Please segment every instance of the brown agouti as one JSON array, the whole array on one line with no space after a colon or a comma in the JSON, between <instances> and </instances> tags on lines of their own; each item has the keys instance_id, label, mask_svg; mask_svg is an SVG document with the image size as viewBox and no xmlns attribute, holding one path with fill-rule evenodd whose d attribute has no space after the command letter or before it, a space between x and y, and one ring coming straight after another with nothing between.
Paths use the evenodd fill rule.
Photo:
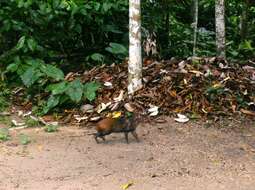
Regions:
<instances>
[{"instance_id":1,"label":"brown agouti","mask_svg":"<svg viewBox=\"0 0 255 190\"><path fill-rule=\"evenodd\" d=\"M138 142L140 141L136 132L136 128L139 122L139 118L133 115L133 116L128 117L126 116L122 116L118 118L106 118L98 122L96 128L97 133L95 133L95 139L98 144L99 142L97 138L99 137L103 139L105 142L105 140L104 136L108 135L112 133L124 133L125 135L126 142L129 143L128 138L128 134L130 131L137 141Z\"/></svg>"}]
</instances>

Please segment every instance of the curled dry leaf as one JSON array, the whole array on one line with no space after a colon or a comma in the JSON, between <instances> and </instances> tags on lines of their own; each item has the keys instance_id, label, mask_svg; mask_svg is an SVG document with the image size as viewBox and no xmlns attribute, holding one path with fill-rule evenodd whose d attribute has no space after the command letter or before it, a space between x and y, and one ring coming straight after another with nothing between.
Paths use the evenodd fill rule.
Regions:
<instances>
[{"instance_id":1,"label":"curled dry leaf","mask_svg":"<svg viewBox=\"0 0 255 190\"><path fill-rule=\"evenodd\" d=\"M247 115L254 116L255 116L255 112L254 111L244 110L246 109L241 109L240 111L245 114Z\"/></svg>"},{"instance_id":2,"label":"curled dry leaf","mask_svg":"<svg viewBox=\"0 0 255 190\"><path fill-rule=\"evenodd\" d=\"M129 183L122 185L122 190L126 190L127 189L134 184L132 183L134 182L129 182Z\"/></svg>"},{"instance_id":3,"label":"curled dry leaf","mask_svg":"<svg viewBox=\"0 0 255 190\"><path fill-rule=\"evenodd\" d=\"M96 109L98 114L99 113L100 113L106 109L107 109L107 107L111 105L111 102L107 102L109 103L104 104L106 103L101 103Z\"/></svg>"},{"instance_id":4,"label":"curled dry leaf","mask_svg":"<svg viewBox=\"0 0 255 190\"><path fill-rule=\"evenodd\" d=\"M158 106L154 106L152 104L150 109L148 109L148 111L150 114L148 115L153 116L154 116L158 115L159 111L159 107Z\"/></svg>"},{"instance_id":5,"label":"curled dry leaf","mask_svg":"<svg viewBox=\"0 0 255 190\"><path fill-rule=\"evenodd\" d=\"M89 118L86 116L81 117L80 115L74 115L74 117L78 122L79 123L82 121L87 120Z\"/></svg>"},{"instance_id":6,"label":"curled dry leaf","mask_svg":"<svg viewBox=\"0 0 255 190\"><path fill-rule=\"evenodd\" d=\"M23 125L25 126L14 127L9 129L9 131L19 130L24 129L28 127L27 125Z\"/></svg>"},{"instance_id":7,"label":"curled dry leaf","mask_svg":"<svg viewBox=\"0 0 255 190\"><path fill-rule=\"evenodd\" d=\"M52 122L48 122L47 125L58 126L60 124L56 121Z\"/></svg>"},{"instance_id":8,"label":"curled dry leaf","mask_svg":"<svg viewBox=\"0 0 255 190\"><path fill-rule=\"evenodd\" d=\"M119 108L120 104L120 102L115 102L114 105L113 103L111 107L110 105L111 111L117 110Z\"/></svg>"},{"instance_id":9,"label":"curled dry leaf","mask_svg":"<svg viewBox=\"0 0 255 190\"><path fill-rule=\"evenodd\" d=\"M13 119L12 121L11 119L12 124L17 127L22 126L26 125L25 124L24 122L17 122L17 121Z\"/></svg>"},{"instance_id":10,"label":"curled dry leaf","mask_svg":"<svg viewBox=\"0 0 255 190\"><path fill-rule=\"evenodd\" d=\"M149 112L153 112L158 111L158 106L151 106L150 110L149 108L148 111Z\"/></svg>"},{"instance_id":11,"label":"curled dry leaf","mask_svg":"<svg viewBox=\"0 0 255 190\"><path fill-rule=\"evenodd\" d=\"M160 69L160 74L166 74L170 71L168 71L164 69Z\"/></svg>"},{"instance_id":12,"label":"curled dry leaf","mask_svg":"<svg viewBox=\"0 0 255 190\"><path fill-rule=\"evenodd\" d=\"M112 87L114 85L112 83L107 81L107 82L104 83L104 86L108 87Z\"/></svg>"},{"instance_id":13,"label":"curled dry leaf","mask_svg":"<svg viewBox=\"0 0 255 190\"><path fill-rule=\"evenodd\" d=\"M125 103L124 108L125 106L125 109L129 112L134 112L135 109L132 107L130 103Z\"/></svg>"},{"instance_id":14,"label":"curled dry leaf","mask_svg":"<svg viewBox=\"0 0 255 190\"><path fill-rule=\"evenodd\" d=\"M196 74L197 78L198 77L201 75L202 75L204 74L200 71L195 70L191 70L188 72Z\"/></svg>"},{"instance_id":15,"label":"curled dry leaf","mask_svg":"<svg viewBox=\"0 0 255 190\"><path fill-rule=\"evenodd\" d=\"M32 115L30 115L30 118L35 121L39 121L40 120L36 117Z\"/></svg>"},{"instance_id":16,"label":"curled dry leaf","mask_svg":"<svg viewBox=\"0 0 255 190\"><path fill-rule=\"evenodd\" d=\"M47 122L41 117L38 118L38 119L42 124L47 125Z\"/></svg>"},{"instance_id":17,"label":"curled dry leaf","mask_svg":"<svg viewBox=\"0 0 255 190\"><path fill-rule=\"evenodd\" d=\"M76 80L74 79L80 76L80 74L76 72L76 73L71 72L69 73L65 76L65 80L67 81L71 81Z\"/></svg>"},{"instance_id":18,"label":"curled dry leaf","mask_svg":"<svg viewBox=\"0 0 255 190\"><path fill-rule=\"evenodd\" d=\"M114 101L118 102L123 100L124 98L123 99L124 94L124 90L121 90L119 96L116 98L114 98Z\"/></svg>"},{"instance_id":19,"label":"curled dry leaf","mask_svg":"<svg viewBox=\"0 0 255 190\"><path fill-rule=\"evenodd\" d=\"M179 69L183 69L186 65L186 62L184 60L178 63L178 67Z\"/></svg>"},{"instance_id":20,"label":"curled dry leaf","mask_svg":"<svg viewBox=\"0 0 255 190\"><path fill-rule=\"evenodd\" d=\"M49 116L45 116L43 117L39 117L38 119L41 123L45 125L49 125L58 126L59 123L57 121L53 121L50 119L48 119L52 117Z\"/></svg>"},{"instance_id":21,"label":"curled dry leaf","mask_svg":"<svg viewBox=\"0 0 255 190\"><path fill-rule=\"evenodd\" d=\"M24 112L23 117L29 116L33 113L30 111L25 113Z\"/></svg>"},{"instance_id":22,"label":"curled dry leaf","mask_svg":"<svg viewBox=\"0 0 255 190\"><path fill-rule=\"evenodd\" d=\"M21 110L20 110L17 112L19 117L23 116L24 112Z\"/></svg>"},{"instance_id":23,"label":"curled dry leaf","mask_svg":"<svg viewBox=\"0 0 255 190\"><path fill-rule=\"evenodd\" d=\"M181 123L184 123L189 121L189 118L186 116L182 114L177 114L177 117L179 117L174 119L174 120Z\"/></svg>"},{"instance_id":24,"label":"curled dry leaf","mask_svg":"<svg viewBox=\"0 0 255 190\"><path fill-rule=\"evenodd\" d=\"M94 112L94 106L89 104L84 104L86 105L82 105L80 109L82 113L90 113Z\"/></svg>"},{"instance_id":25,"label":"curled dry leaf","mask_svg":"<svg viewBox=\"0 0 255 190\"><path fill-rule=\"evenodd\" d=\"M97 121L102 117L98 116L96 116L89 119L91 121Z\"/></svg>"},{"instance_id":26,"label":"curled dry leaf","mask_svg":"<svg viewBox=\"0 0 255 190\"><path fill-rule=\"evenodd\" d=\"M122 114L122 112L118 111L112 113L112 118L119 118Z\"/></svg>"}]
</instances>

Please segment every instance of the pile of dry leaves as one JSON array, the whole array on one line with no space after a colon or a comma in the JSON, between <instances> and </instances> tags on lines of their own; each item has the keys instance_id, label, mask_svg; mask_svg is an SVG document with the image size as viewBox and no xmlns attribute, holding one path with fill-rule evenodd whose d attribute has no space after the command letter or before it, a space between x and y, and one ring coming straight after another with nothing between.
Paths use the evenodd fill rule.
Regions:
<instances>
[{"instance_id":1,"label":"pile of dry leaves","mask_svg":"<svg viewBox=\"0 0 255 190\"><path fill-rule=\"evenodd\" d=\"M127 63L97 67L85 72L80 76L83 82L94 81L98 81L103 84L101 89L98 93L97 98L93 105L84 103L79 112L74 114L74 118L78 121L91 121L96 120L110 112L122 110L134 111L135 110L149 116L156 116L161 114L168 115L174 113L181 113L186 115L190 118L212 115L232 115L236 113L241 113L255 118L255 63L251 61L244 65L234 64L230 64L224 60L213 57L211 58L194 58L180 61L175 59L157 62L158 61L145 60L143 68L143 81L144 87L140 90L130 99L127 94L128 73L127 72ZM179 114L180 120L187 121L183 115Z\"/></svg>"}]
</instances>

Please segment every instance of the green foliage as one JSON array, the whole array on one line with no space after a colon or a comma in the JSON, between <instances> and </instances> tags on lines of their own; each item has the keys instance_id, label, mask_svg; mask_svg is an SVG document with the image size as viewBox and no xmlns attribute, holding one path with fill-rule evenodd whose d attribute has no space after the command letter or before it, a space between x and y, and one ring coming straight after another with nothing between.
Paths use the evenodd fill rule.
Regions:
<instances>
[{"instance_id":1,"label":"green foliage","mask_svg":"<svg viewBox=\"0 0 255 190\"><path fill-rule=\"evenodd\" d=\"M87 57L90 58L94 61L101 63L103 63L105 58L104 55L97 53L95 53L90 56Z\"/></svg>"},{"instance_id":2,"label":"green foliage","mask_svg":"<svg viewBox=\"0 0 255 190\"><path fill-rule=\"evenodd\" d=\"M10 51L14 46L18 53L26 54L30 56L45 60L57 59L59 55L63 55L72 61L72 54L78 54L80 62L83 58L96 53L104 52L108 44L114 41L123 42L124 35L127 30L128 19L124 19L128 14L128 5L127 1L121 0L108 0L103 2L71 0L70 1L62 0L37 1L31 0L27 1L22 0L10 1L0 2L1 6L0 17L0 22L3 26L0 31L7 43L0 44L3 48L0 51Z\"/></svg>"},{"instance_id":3,"label":"green foliage","mask_svg":"<svg viewBox=\"0 0 255 190\"><path fill-rule=\"evenodd\" d=\"M19 140L22 145L26 145L30 143L31 141L30 137L25 134L20 134L19 136Z\"/></svg>"},{"instance_id":4,"label":"green foliage","mask_svg":"<svg viewBox=\"0 0 255 190\"><path fill-rule=\"evenodd\" d=\"M109 47L106 48L106 52L107 51L115 55L121 55L119 56L124 55L122 56L126 57L128 52L126 48L124 48L126 47L122 45L117 43L111 43L110 42Z\"/></svg>"},{"instance_id":5,"label":"green foliage","mask_svg":"<svg viewBox=\"0 0 255 190\"><path fill-rule=\"evenodd\" d=\"M96 92L101 86L99 83L95 82L91 82L83 84L81 82L79 79L77 79L69 83L65 81L59 83L53 84L51 84L45 89L49 92L51 92L51 96L49 98L47 102L43 107L43 114L45 114L50 110L58 105L60 105L69 101L76 103L80 102L82 99L86 99L90 101L93 101L96 97Z\"/></svg>"},{"instance_id":6,"label":"green foliage","mask_svg":"<svg viewBox=\"0 0 255 190\"><path fill-rule=\"evenodd\" d=\"M128 55L128 0L107 0L101 1L91 0L87 1L81 0L11 0L9 1L0 1L0 67L1 79L6 83L18 86L25 86L25 99L32 101L38 113L45 114L53 109L61 106L74 105L78 104L82 101L93 101L96 96L96 92L101 86L95 82L84 84L78 79L69 82L64 79L65 73L81 71L98 64L120 61ZM155 33L160 58L185 57L192 55L193 42L192 11L192 0L160 0L156 1L144 0L142 4L142 12L143 40L149 34ZM254 56L255 22L254 18L255 14L254 2L230 0L226 5L227 49L227 53L231 58L246 59ZM196 52L198 56L215 56L214 0L200 0L199 5L199 15L197 47ZM0 111L4 110L9 104L8 98L9 94L8 89L0 85L1 89L0 96ZM209 91L210 96L215 97L219 92ZM247 14L247 19L242 18L246 10ZM248 26L241 29L240 26Z\"/></svg>"},{"instance_id":7,"label":"green foliage","mask_svg":"<svg viewBox=\"0 0 255 190\"><path fill-rule=\"evenodd\" d=\"M6 128L0 128L0 141L6 141L10 139L9 130Z\"/></svg>"},{"instance_id":8,"label":"green foliage","mask_svg":"<svg viewBox=\"0 0 255 190\"><path fill-rule=\"evenodd\" d=\"M83 89L84 89L83 91L84 95L89 101L93 101L96 97L96 92L101 86L100 84L95 82L90 82L92 83L88 83L84 85Z\"/></svg>"},{"instance_id":9,"label":"green foliage","mask_svg":"<svg viewBox=\"0 0 255 190\"><path fill-rule=\"evenodd\" d=\"M148 0L146 1L142 1L143 9L143 26L150 32L155 32L157 36L157 44L158 42L161 57L165 58L176 57L186 57L192 55L193 35L193 30L192 26L193 18L193 1L189 0L180 1L172 0L166 0L152 1ZM252 51L247 50L247 44L244 46L245 41L250 41L252 47L254 46L255 28L254 26L255 22L254 18L255 14L255 3L251 1L243 1L231 0L225 4L226 16L226 29L227 51L228 57L233 58L246 59L255 55ZM199 56L215 56L215 18L215 0L200 0L199 5L198 31L197 54ZM246 33L242 36L241 26L244 21L243 17L244 13L244 9L248 12L244 25L246 28Z\"/></svg>"},{"instance_id":10,"label":"green foliage","mask_svg":"<svg viewBox=\"0 0 255 190\"><path fill-rule=\"evenodd\" d=\"M46 79L50 81L59 81L64 79L64 75L62 71L55 66L45 64L43 60L37 59L28 58L24 60L23 60L18 56L14 57L14 62L10 64L7 68L7 74L8 72L16 74L20 77L22 81L25 86L30 87L36 82L41 80L42 79Z\"/></svg>"},{"instance_id":11,"label":"green foliage","mask_svg":"<svg viewBox=\"0 0 255 190\"><path fill-rule=\"evenodd\" d=\"M0 112L4 111L5 109L9 107L10 102L9 100L10 92L9 90L3 82L0 82Z\"/></svg>"},{"instance_id":12,"label":"green foliage","mask_svg":"<svg viewBox=\"0 0 255 190\"><path fill-rule=\"evenodd\" d=\"M46 125L44 129L46 133L47 132L50 133L57 132L58 130L58 126L56 125Z\"/></svg>"},{"instance_id":13,"label":"green foliage","mask_svg":"<svg viewBox=\"0 0 255 190\"><path fill-rule=\"evenodd\" d=\"M46 104L46 105L43 106L43 113L41 114L45 114L49 112L49 110L50 110L59 104L60 96L57 96L51 95L48 100Z\"/></svg>"},{"instance_id":14,"label":"green foliage","mask_svg":"<svg viewBox=\"0 0 255 190\"><path fill-rule=\"evenodd\" d=\"M7 126L11 126L12 124L10 117L6 116L0 116L0 123L6 125Z\"/></svg>"},{"instance_id":15,"label":"green foliage","mask_svg":"<svg viewBox=\"0 0 255 190\"><path fill-rule=\"evenodd\" d=\"M83 87L82 82L81 84L80 80L77 79L73 81L68 84L66 91L66 93L70 98L73 102L79 102L81 100L83 93L82 89Z\"/></svg>"},{"instance_id":16,"label":"green foliage","mask_svg":"<svg viewBox=\"0 0 255 190\"><path fill-rule=\"evenodd\" d=\"M126 36L128 29L128 2L124 0L108 0L101 2L95 1L67 0L52 0L46 1L40 0L36 1L32 0L12 0L10 1L0 1L0 64L0 69L2 77L7 83L15 84L19 86L24 85L26 88L25 92L28 99L32 99L34 106L33 110L37 111L40 114L45 114L59 106L64 106L68 104L77 104L84 100L94 101L96 95L96 91L99 87L97 83L87 84L83 84L78 79L71 82L64 81L64 72L69 72L70 68L74 71L78 71L91 65L91 63L98 64L106 62L110 62L114 58L122 58L127 55L126 47L128 42ZM0 95L0 109L7 107L5 97ZM41 99L41 93L45 94Z\"/></svg>"},{"instance_id":17,"label":"green foliage","mask_svg":"<svg viewBox=\"0 0 255 190\"><path fill-rule=\"evenodd\" d=\"M28 118L25 120L25 124L29 127L35 127L40 126L39 120L38 122L37 120L30 118Z\"/></svg>"}]
</instances>

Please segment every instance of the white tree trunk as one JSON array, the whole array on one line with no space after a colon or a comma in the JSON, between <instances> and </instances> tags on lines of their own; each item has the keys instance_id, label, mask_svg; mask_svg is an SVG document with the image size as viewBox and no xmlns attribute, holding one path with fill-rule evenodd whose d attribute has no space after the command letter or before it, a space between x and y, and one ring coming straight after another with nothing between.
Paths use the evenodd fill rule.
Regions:
<instances>
[{"instance_id":1,"label":"white tree trunk","mask_svg":"<svg viewBox=\"0 0 255 190\"><path fill-rule=\"evenodd\" d=\"M215 19L216 35L216 39L217 55L224 58L226 57L225 48L225 13L225 9L224 0L216 0L215 5Z\"/></svg>"},{"instance_id":2,"label":"white tree trunk","mask_svg":"<svg viewBox=\"0 0 255 190\"><path fill-rule=\"evenodd\" d=\"M194 2L193 17L193 23L192 25L194 28L193 45L193 56L196 56L196 52L197 40L197 36L198 20L198 0L194 0L193 4Z\"/></svg>"},{"instance_id":3,"label":"white tree trunk","mask_svg":"<svg viewBox=\"0 0 255 190\"><path fill-rule=\"evenodd\" d=\"M128 88L128 94L132 94L136 91L142 88L142 65L141 44L141 13L140 0L129 0L129 50L128 75L128 83L129 81Z\"/></svg>"}]
</instances>

